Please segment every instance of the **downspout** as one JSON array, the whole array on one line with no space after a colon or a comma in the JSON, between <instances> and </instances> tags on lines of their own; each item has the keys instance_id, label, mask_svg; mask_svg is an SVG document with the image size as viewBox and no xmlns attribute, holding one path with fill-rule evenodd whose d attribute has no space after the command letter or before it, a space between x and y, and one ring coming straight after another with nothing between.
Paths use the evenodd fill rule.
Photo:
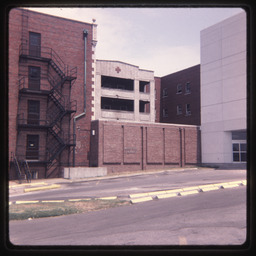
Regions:
<instances>
[{"instance_id":1,"label":"downspout","mask_svg":"<svg viewBox=\"0 0 256 256\"><path fill-rule=\"evenodd\" d=\"M78 115L73 118L73 132L74 136L73 138L76 143L76 121L80 118L85 116L86 114L86 76L87 78L86 70L86 59L87 41L88 32L85 28L83 32L84 42L84 109L83 113L82 113ZM73 167L75 167L75 150L73 150Z\"/></svg>"}]
</instances>

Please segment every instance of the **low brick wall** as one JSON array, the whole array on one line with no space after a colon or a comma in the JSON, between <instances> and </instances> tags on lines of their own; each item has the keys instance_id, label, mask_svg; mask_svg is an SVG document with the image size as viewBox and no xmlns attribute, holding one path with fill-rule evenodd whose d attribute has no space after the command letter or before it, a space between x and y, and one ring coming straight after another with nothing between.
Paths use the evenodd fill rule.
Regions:
<instances>
[{"instance_id":1,"label":"low brick wall","mask_svg":"<svg viewBox=\"0 0 256 256\"><path fill-rule=\"evenodd\" d=\"M78 179L83 178L96 177L103 176L107 175L107 168L105 167L65 167L63 171L64 178L69 179Z\"/></svg>"},{"instance_id":2,"label":"low brick wall","mask_svg":"<svg viewBox=\"0 0 256 256\"><path fill-rule=\"evenodd\" d=\"M198 126L186 125L181 125L154 123L142 123L98 120L92 122L90 166L103 166L107 167L109 173L127 171L175 167L192 166L200 165L201 159L200 130Z\"/></svg>"}]
</instances>

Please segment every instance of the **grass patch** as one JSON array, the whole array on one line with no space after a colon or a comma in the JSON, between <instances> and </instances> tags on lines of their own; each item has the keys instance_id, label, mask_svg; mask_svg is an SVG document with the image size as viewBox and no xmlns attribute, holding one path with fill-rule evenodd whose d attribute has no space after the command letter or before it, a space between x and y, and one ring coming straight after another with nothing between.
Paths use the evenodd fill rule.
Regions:
<instances>
[{"instance_id":1,"label":"grass patch","mask_svg":"<svg viewBox=\"0 0 256 256\"><path fill-rule=\"evenodd\" d=\"M92 200L76 202L69 202L47 203L21 204L13 204L9 206L9 220L20 220L37 218L50 217L65 215L80 213L105 209L116 207L124 205L129 205L130 202L122 200L114 199L116 200L108 200L92 199Z\"/></svg>"}]
</instances>

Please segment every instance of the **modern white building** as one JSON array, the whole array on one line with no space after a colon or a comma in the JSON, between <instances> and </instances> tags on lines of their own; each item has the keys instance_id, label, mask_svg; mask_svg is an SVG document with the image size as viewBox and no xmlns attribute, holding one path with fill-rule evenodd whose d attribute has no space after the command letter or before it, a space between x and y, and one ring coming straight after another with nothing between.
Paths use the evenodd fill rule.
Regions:
<instances>
[{"instance_id":1,"label":"modern white building","mask_svg":"<svg viewBox=\"0 0 256 256\"><path fill-rule=\"evenodd\" d=\"M246 163L246 103L246 90L247 84L246 79L247 75L246 60L246 14L242 9L240 13L201 31L201 127L202 163L213 164L229 164Z\"/></svg>"},{"instance_id":2,"label":"modern white building","mask_svg":"<svg viewBox=\"0 0 256 256\"><path fill-rule=\"evenodd\" d=\"M155 89L154 72L152 71L139 69L138 66L133 65L118 61L102 60L97 60L96 63L95 96L95 119L110 120L134 121L138 122L142 121L147 122L155 122Z\"/></svg>"}]
</instances>

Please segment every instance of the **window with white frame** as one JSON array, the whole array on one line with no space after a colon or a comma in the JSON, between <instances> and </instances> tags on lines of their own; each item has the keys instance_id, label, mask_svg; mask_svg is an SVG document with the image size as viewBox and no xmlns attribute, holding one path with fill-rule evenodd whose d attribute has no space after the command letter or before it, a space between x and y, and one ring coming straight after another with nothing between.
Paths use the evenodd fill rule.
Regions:
<instances>
[{"instance_id":1,"label":"window with white frame","mask_svg":"<svg viewBox=\"0 0 256 256\"><path fill-rule=\"evenodd\" d=\"M164 88L163 91L163 97L167 97L168 95L168 93L167 88Z\"/></svg>"},{"instance_id":2,"label":"window with white frame","mask_svg":"<svg viewBox=\"0 0 256 256\"><path fill-rule=\"evenodd\" d=\"M190 94L191 92L191 87L190 82L187 82L185 86L185 94Z\"/></svg>"},{"instance_id":3,"label":"window with white frame","mask_svg":"<svg viewBox=\"0 0 256 256\"><path fill-rule=\"evenodd\" d=\"M191 108L190 104L186 104L186 115L188 115L186 116L191 115Z\"/></svg>"},{"instance_id":4,"label":"window with white frame","mask_svg":"<svg viewBox=\"0 0 256 256\"><path fill-rule=\"evenodd\" d=\"M163 117L168 117L168 110L169 109L165 108L163 110Z\"/></svg>"},{"instance_id":5,"label":"window with white frame","mask_svg":"<svg viewBox=\"0 0 256 256\"><path fill-rule=\"evenodd\" d=\"M177 94L181 94L182 92L182 84L178 84L177 87Z\"/></svg>"},{"instance_id":6,"label":"window with white frame","mask_svg":"<svg viewBox=\"0 0 256 256\"><path fill-rule=\"evenodd\" d=\"M182 113L182 105L178 104L180 105L177 105L177 115L181 115Z\"/></svg>"}]
</instances>

